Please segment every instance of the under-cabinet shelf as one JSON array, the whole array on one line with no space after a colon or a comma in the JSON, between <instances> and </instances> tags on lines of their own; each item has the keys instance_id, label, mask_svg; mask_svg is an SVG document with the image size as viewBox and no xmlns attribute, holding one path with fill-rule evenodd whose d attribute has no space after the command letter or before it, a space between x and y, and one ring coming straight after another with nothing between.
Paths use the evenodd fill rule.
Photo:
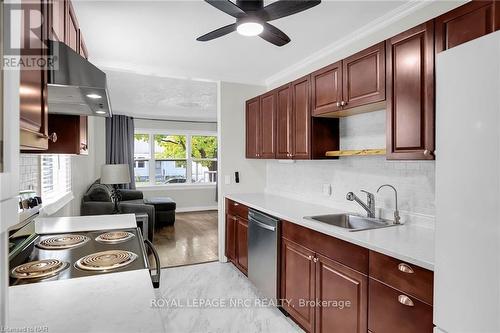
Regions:
<instances>
[{"instance_id":1,"label":"under-cabinet shelf","mask_svg":"<svg viewBox=\"0 0 500 333\"><path fill-rule=\"evenodd\" d=\"M349 150L327 151L325 155L325 156L329 157L333 157L354 156L366 156L385 155L386 151L385 147L380 149L369 149L353 150Z\"/></svg>"}]
</instances>

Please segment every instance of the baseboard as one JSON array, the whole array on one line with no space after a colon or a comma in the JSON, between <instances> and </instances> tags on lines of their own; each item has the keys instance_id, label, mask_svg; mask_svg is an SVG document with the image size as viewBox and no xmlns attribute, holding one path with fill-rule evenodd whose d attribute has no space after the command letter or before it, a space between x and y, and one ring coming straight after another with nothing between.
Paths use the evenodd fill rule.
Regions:
<instances>
[{"instance_id":1,"label":"baseboard","mask_svg":"<svg viewBox=\"0 0 500 333\"><path fill-rule=\"evenodd\" d=\"M190 212L205 211L214 210L218 210L218 206L201 206L197 207L186 207L178 208L177 207L176 212Z\"/></svg>"}]
</instances>

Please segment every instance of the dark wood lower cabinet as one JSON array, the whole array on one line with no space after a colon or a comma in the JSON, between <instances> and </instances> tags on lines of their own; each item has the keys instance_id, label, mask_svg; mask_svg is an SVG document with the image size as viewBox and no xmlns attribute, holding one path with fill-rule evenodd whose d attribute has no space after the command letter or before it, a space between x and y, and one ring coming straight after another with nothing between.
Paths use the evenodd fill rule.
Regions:
<instances>
[{"instance_id":1,"label":"dark wood lower cabinet","mask_svg":"<svg viewBox=\"0 0 500 333\"><path fill-rule=\"evenodd\" d=\"M226 225L225 246L225 250L226 256L229 260L234 262L236 257L236 232L235 234L236 226L236 217L232 215L228 214L226 214Z\"/></svg>"},{"instance_id":2,"label":"dark wood lower cabinet","mask_svg":"<svg viewBox=\"0 0 500 333\"><path fill-rule=\"evenodd\" d=\"M312 302L315 298L315 275L316 273L314 261L314 252L287 239L282 238L282 251L281 258L282 262L281 271L281 298L289 300L290 304L284 303L283 307L302 328L309 332L314 332L314 318L315 308L309 305L305 306L304 302Z\"/></svg>"},{"instance_id":3,"label":"dark wood lower cabinet","mask_svg":"<svg viewBox=\"0 0 500 333\"><path fill-rule=\"evenodd\" d=\"M328 333L332 332L359 333L367 331L367 313L368 291L368 277L341 264L326 257L316 254L316 272L315 276L316 280L316 289L315 298L321 303L317 304L315 320L315 332Z\"/></svg>"},{"instance_id":4,"label":"dark wood lower cabinet","mask_svg":"<svg viewBox=\"0 0 500 333\"><path fill-rule=\"evenodd\" d=\"M237 218L236 225L236 248L237 262L241 270L247 275L248 269L248 220L241 218Z\"/></svg>"},{"instance_id":5,"label":"dark wood lower cabinet","mask_svg":"<svg viewBox=\"0 0 500 333\"><path fill-rule=\"evenodd\" d=\"M417 299L407 295L382 283L370 278L369 281L369 293L368 326L371 332L376 333L398 332L399 333L432 333L433 329L433 310L431 306Z\"/></svg>"}]
</instances>

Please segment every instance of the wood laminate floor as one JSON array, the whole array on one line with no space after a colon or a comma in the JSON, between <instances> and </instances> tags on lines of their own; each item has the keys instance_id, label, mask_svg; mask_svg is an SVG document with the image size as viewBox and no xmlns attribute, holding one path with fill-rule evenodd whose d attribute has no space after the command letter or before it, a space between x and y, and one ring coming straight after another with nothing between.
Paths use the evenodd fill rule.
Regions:
<instances>
[{"instance_id":1,"label":"wood laminate floor","mask_svg":"<svg viewBox=\"0 0 500 333\"><path fill-rule=\"evenodd\" d=\"M169 267L214 261L218 259L218 211L203 211L199 212L176 213L176 221L174 226L168 226L156 231L153 242L159 254L162 267Z\"/></svg>"}]
</instances>

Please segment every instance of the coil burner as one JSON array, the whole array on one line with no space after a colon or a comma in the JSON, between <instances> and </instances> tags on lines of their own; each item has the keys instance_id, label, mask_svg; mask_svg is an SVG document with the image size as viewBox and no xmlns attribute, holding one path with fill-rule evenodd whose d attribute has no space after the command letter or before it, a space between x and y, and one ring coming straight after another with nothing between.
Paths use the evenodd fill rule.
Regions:
<instances>
[{"instance_id":1,"label":"coil burner","mask_svg":"<svg viewBox=\"0 0 500 333\"><path fill-rule=\"evenodd\" d=\"M128 251L118 250L111 250L107 251L103 251L88 255L78 260L74 265L78 268L87 271L106 271L115 269L127 266L134 261L137 257L137 255L133 253Z\"/></svg>"}]
</instances>

